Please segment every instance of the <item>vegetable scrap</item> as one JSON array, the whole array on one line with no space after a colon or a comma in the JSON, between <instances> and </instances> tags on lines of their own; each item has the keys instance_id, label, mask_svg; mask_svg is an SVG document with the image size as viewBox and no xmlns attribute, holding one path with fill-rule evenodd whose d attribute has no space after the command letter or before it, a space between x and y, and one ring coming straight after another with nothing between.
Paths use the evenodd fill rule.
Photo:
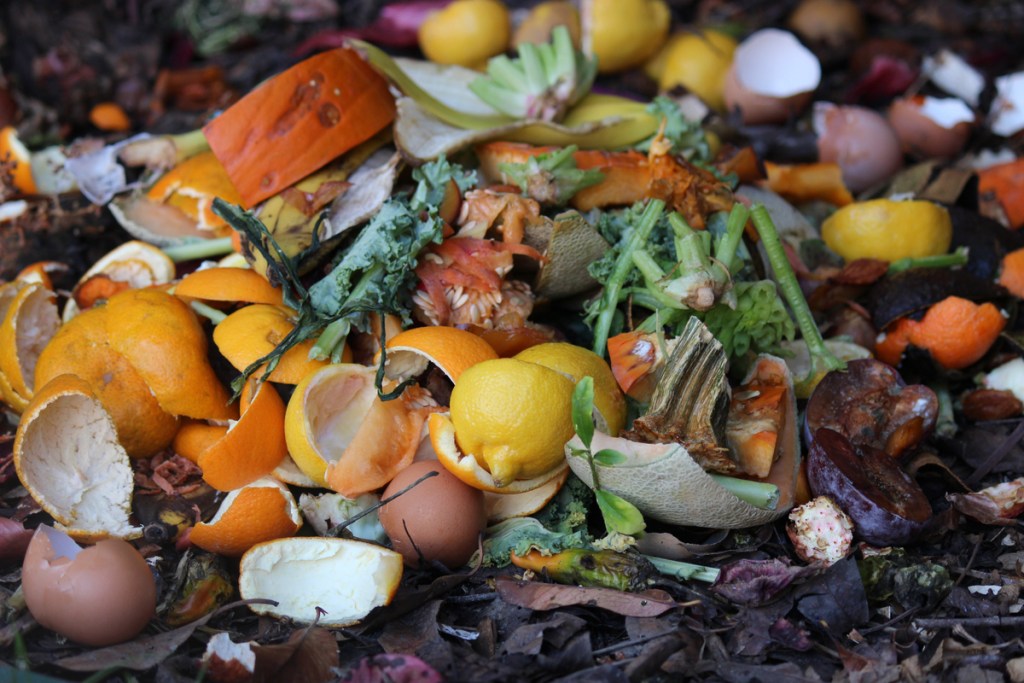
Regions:
<instances>
[{"instance_id":1,"label":"vegetable scrap","mask_svg":"<svg viewBox=\"0 0 1024 683\"><path fill-rule=\"evenodd\" d=\"M43 1L0 9L0 549L4 659L32 676L73 680L699 680L994 677L1021 678L1019 517L1024 511L1024 368L1020 92L1024 55L1009 37L1023 25L1004 3L948 3L949 15L904 3L804 0L776 3L448 0L387 3L153 3L145 8Z\"/></svg>"}]
</instances>

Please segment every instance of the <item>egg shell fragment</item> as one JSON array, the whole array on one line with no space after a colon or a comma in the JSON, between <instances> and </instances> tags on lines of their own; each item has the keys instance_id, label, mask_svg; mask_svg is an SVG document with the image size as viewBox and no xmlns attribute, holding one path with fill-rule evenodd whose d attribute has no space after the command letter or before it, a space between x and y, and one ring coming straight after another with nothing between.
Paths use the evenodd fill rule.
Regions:
<instances>
[{"instance_id":1,"label":"egg shell fragment","mask_svg":"<svg viewBox=\"0 0 1024 683\"><path fill-rule=\"evenodd\" d=\"M905 151L919 158L952 158L962 150L970 135L975 114L962 100L955 98L938 98L927 96L917 96L895 99L888 109L887 118L896 132Z\"/></svg>"},{"instance_id":2,"label":"egg shell fragment","mask_svg":"<svg viewBox=\"0 0 1024 683\"><path fill-rule=\"evenodd\" d=\"M251 604L250 608L257 613L308 623L316 621L318 608L326 612L317 623L326 628L349 626L360 621L376 607L389 604L397 589L403 572L402 556L397 552L366 542L338 538L301 537L274 540L255 545L240 560L238 588L242 599L270 599L278 604Z\"/></svg>"},{"instance_id":3,"label":"egg shell fragment","mask_svg":"<svg viewBox=\"0 0 1024 683\"><path fill-rule=\"evenodd\" d=\"M142 555L128 542L118 539L106 539L82 549L68 535L42 524L35 532L27 550L22 568L22 588L28 609L39 624L86 646L106 646L132 639L142 631L156 613L156 583L151 570Z\"/></svg>"},{"instance_id":4,"label":"egg shell fragment","mask_svg":"<svg viewBox=\"0 0 1024 683\"><path fill-rule=\"evenodd\" d=\"M793 34L779 29L766 29L753 33L737 47L732 64L726 75L723 93L728 110L739 109L745 124L765 124L782 122L804 108L809 102L821 79L821 66L814 54L801 44Z\"/></svg>"},{"instance_id":5,"label":"egg shell fragment","mask_svg":"<svg viewBox=\"0 0 1024 683\"><path fill-rule=\"evenodd\" d=\"M851 192L858 193L887 180L903 165L903 155L898 135L885 117L870 109L854 106L840 106L826 102L816 102L814 108L813 125L818 138L819 161L837 163L842 169L844 182Z\"/></svg>"},{"instance_id":6,"label":"egg shell fragment","mask_svg":"<svg viewBox=\"0 0 1024 683\"><path fill-rule=\"evenodd\" d=\"M468 561L478 546L478 539L486 524L486 516L483 492L465 484L452 474L437 460L416 461L397 475L383 492L383 499L393 496L430 472L437 472L436 476L426 479L379 510L380 522L392 542L392 547L403 556L407 566L414 567L420 565L420 553L427 562L438 561L450 568L460 567Z\"/></svg>"}]
</instances>

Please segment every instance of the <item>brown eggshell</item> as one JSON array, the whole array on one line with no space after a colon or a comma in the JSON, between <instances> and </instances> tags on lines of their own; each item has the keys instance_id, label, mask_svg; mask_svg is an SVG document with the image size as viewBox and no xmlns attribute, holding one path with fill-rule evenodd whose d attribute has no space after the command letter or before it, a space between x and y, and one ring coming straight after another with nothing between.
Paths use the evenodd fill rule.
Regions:
<instances>
[{"instance_id":1,"label":"brown eggshell","mask_svg":"<svg viewBox=\"0 0 1024 683\"><path fill-rule=\"evenodd\" d=\"M803 110L811 100L814 92L805 92L787 97L775 97L756 93L745 87L738 79L734 65L726 73L723 89L723 96L728 110L739 109L744 124L755 125L781 123Z\"/></svg>"},{"instance_id":2,"label":"brown eggshell","mask_svg":"<svg viewBox=\"0 0 1024 683\"><path fill-rule=\"evenodd\" d=\"M851 192L858 193L887 180L903 166L903 155L897 134L885 117L870 109L856 106L840 106L825 102L816 102L814 109L814 125L818 138L817 142L819 161L836 163L841 167L844 182Z\"/></svg>"},{"instance_id":3,"label":"brown eggshell","mask_svg":"<svg viewBox=\"0 0 1024 683\"><path fill-rule=\"evenodd\" d=\"M379 519L395 550L401 554L409 567L419 566L421 552L425 561L438 561L450 568L460 567L466 563L477 548L479 535L485 527L486 521L483 492L463 483L448 471L437 461L416 461L398 474L383 492L384 499L394 495L431 471L437 472L436 476L427 479L379 510Z\"/></svg>"},{"instance_id":4,"label":"brown eggshell","mask_svg":"<svg viewBox=\"0 0 1024 683\"><path fill-rule=\"evenodd\" d=\"M118 539L105 539L90 547L81 548L66 534L44 525L37 529L26 552L22 568L22 587L28 609L39 624L83 645L106 646L132 639L142 631L155 614L156 602L156 585L152 572L142 555L128 542Z\"/></svg>"},{"instance_id":5,"label":"brown eggshell","mask_svg":"<svg viewBox=\"0 0 1024 683\"><path fill-rule=\"evenodd\" d=\"M962 121L950 127L945 127L931 118L922 111L923 96L895 99L890 106L887 113L889 122L897 133L904 151L918 158L933 158L948 159L954 157L962 150L970 135L972 126L970 122Z\"/></svg>"}]
</instances>

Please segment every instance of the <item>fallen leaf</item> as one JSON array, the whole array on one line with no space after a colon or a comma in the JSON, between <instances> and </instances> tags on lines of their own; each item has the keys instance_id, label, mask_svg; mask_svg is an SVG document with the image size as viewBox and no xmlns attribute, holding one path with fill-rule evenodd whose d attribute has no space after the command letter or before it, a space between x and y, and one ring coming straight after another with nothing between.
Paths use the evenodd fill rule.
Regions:
<instances>
[{"instance_id":1,"label":"fallen leaf","mask_svg":"<svg viewBox=\"0 0 1024 683\"><path fill-rule=\"evenodd\" d=\"M255 649L256 661L253 683L319 683L333 679L332 668L338 666L339 656L338 644L334 635L326 629L312 625L307 628L294 632L285 643L259 646Z\"/></svg>"},{"instance_id":2,"label":"fallen leaf","mask_svg":"<svg viewBox=\"0 0 1024 683\"><path fill-rule=\"evenodd\" d=\"M723 566L716 582L711 586L711 590L735 603L750 606L760 606L777 598L794 580L815 574L820 570L814 567L794 566L785 561L775 558L767 560L740 560Z\"/></svg>"},{"instance_id":3,"label":"fallen leaf","mask_svg":"<svg viewBox=\"0 0 1024 683\"><path fill-rule=\"evenodd\" d=\"M677 607L677 603L664 591L654 589L640 593L630 593L604 588L589 588L567 585L517 581L509 578L500 578L496 580L497 592L502 599L517 606L543 611L574 605L581 605L597 607L625 616L642 617L650 617L657 616Z\"/></svg>"},{"instance_id":4,"label":"fallen leaf","mask_svg":"<svg viewBox=\"0 0 1024 683\"><path fill-rule=\"evenodd\" d=\"M822 574L802 585L798 592L796 606L798 611L812 623L838 637L848 632L855 627L866 622L869 618L867 597L857 563L852 557L847 557L831 566Z\"/></svg>"},{"instance_id":5,"label":"fallen leaf","mask_svg":"<svg viewBox=\"0 0 1024 683\"><path fill-rule=\"evenodd\" d=\"M117 667L141 671L154 667L166 658L172 655L192 636L196 629L204 625L213 617L223 612L240 606L254 604L267 604L276 605L276 601L261 599L250 599L231 603L197 620L173 630L150 636L141 637L129 642L85 652L82 654L57 660L53 663L62 668L74 671L91 672Z\"/></svg>"},{"instance_id":6,"label":"fallen leaf","mask_svg":"<svg viewBox=\"0 0 1024 683\"><path fill-rule=\"evenodd\" d=\"M26 529L22 523L5 517L0 517L0 560L19 560L23 558L29 542L33 534L32 530Z\"/></svg>"},{"instance_id":7,"label":"fallen leaf","mask_svg":"<svg viewBox=\"0 0 1024 683\"><path fill-rule=\"evenodd\" d=\"M534 665L542 671L571 672L593 666L593 654L590 643L590 636L586 621L579 617L565 612L555 612L548 621L524 625L514 631L504 643L500 655L513 661L519 660L524 665Z\"/></svg>"}]
</instances>

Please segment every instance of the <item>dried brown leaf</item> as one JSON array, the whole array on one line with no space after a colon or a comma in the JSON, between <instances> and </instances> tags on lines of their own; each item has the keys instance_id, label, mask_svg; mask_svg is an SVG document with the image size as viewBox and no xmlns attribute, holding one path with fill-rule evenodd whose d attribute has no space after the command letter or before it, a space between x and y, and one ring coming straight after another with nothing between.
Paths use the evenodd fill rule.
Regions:
<instances>
[{"instance_id":1,"label":"dried brown leaf","mask_svg":"<svg viewBox=\"0 0 1024 683\"><path fill-rule=\"evenodd\" d=\"M294 632L285 643L259 646L256 650L256 662L253 683L321 683L332 679L332 668L339 664L339 652L337 640L329 630L314 625L304 629Z\"/></svg>"},{"instance_id":2,"label":"dried brown leaf","mask_svg":"<svg viewBox=\"0 0 1024 683\"><path fill-rule=\"evenodd\" d=\"M85 652L78 655L57 660L53 663L62 668L74 671L91 672L114 667L118 667L141 671L154 667L166 658L172 655L192 636L196 629L204 625L214 616L230 609L249 604L277 604L272 600L252 599L233 602L202 618L176 629L150 636L141 637L129 642Z\"/></svg>"},{"instance_id":3,"label":"dried brown leaf","mask_svg":"<svg viewBox=\"0 0 1024 683\"><path fill-rule=\"evenodd\" d=\"M503 600L518 606L540 611L545 611L573 605L584 605L598 607L624 616L645 617L657 616L675 608L677 604L667 592L654 589L638 593L630 593L604 588L587 588L574 586L533 582L522 582L507 578L499 578L496 583L498 593Z\"/></svg>"}]
</instances>

